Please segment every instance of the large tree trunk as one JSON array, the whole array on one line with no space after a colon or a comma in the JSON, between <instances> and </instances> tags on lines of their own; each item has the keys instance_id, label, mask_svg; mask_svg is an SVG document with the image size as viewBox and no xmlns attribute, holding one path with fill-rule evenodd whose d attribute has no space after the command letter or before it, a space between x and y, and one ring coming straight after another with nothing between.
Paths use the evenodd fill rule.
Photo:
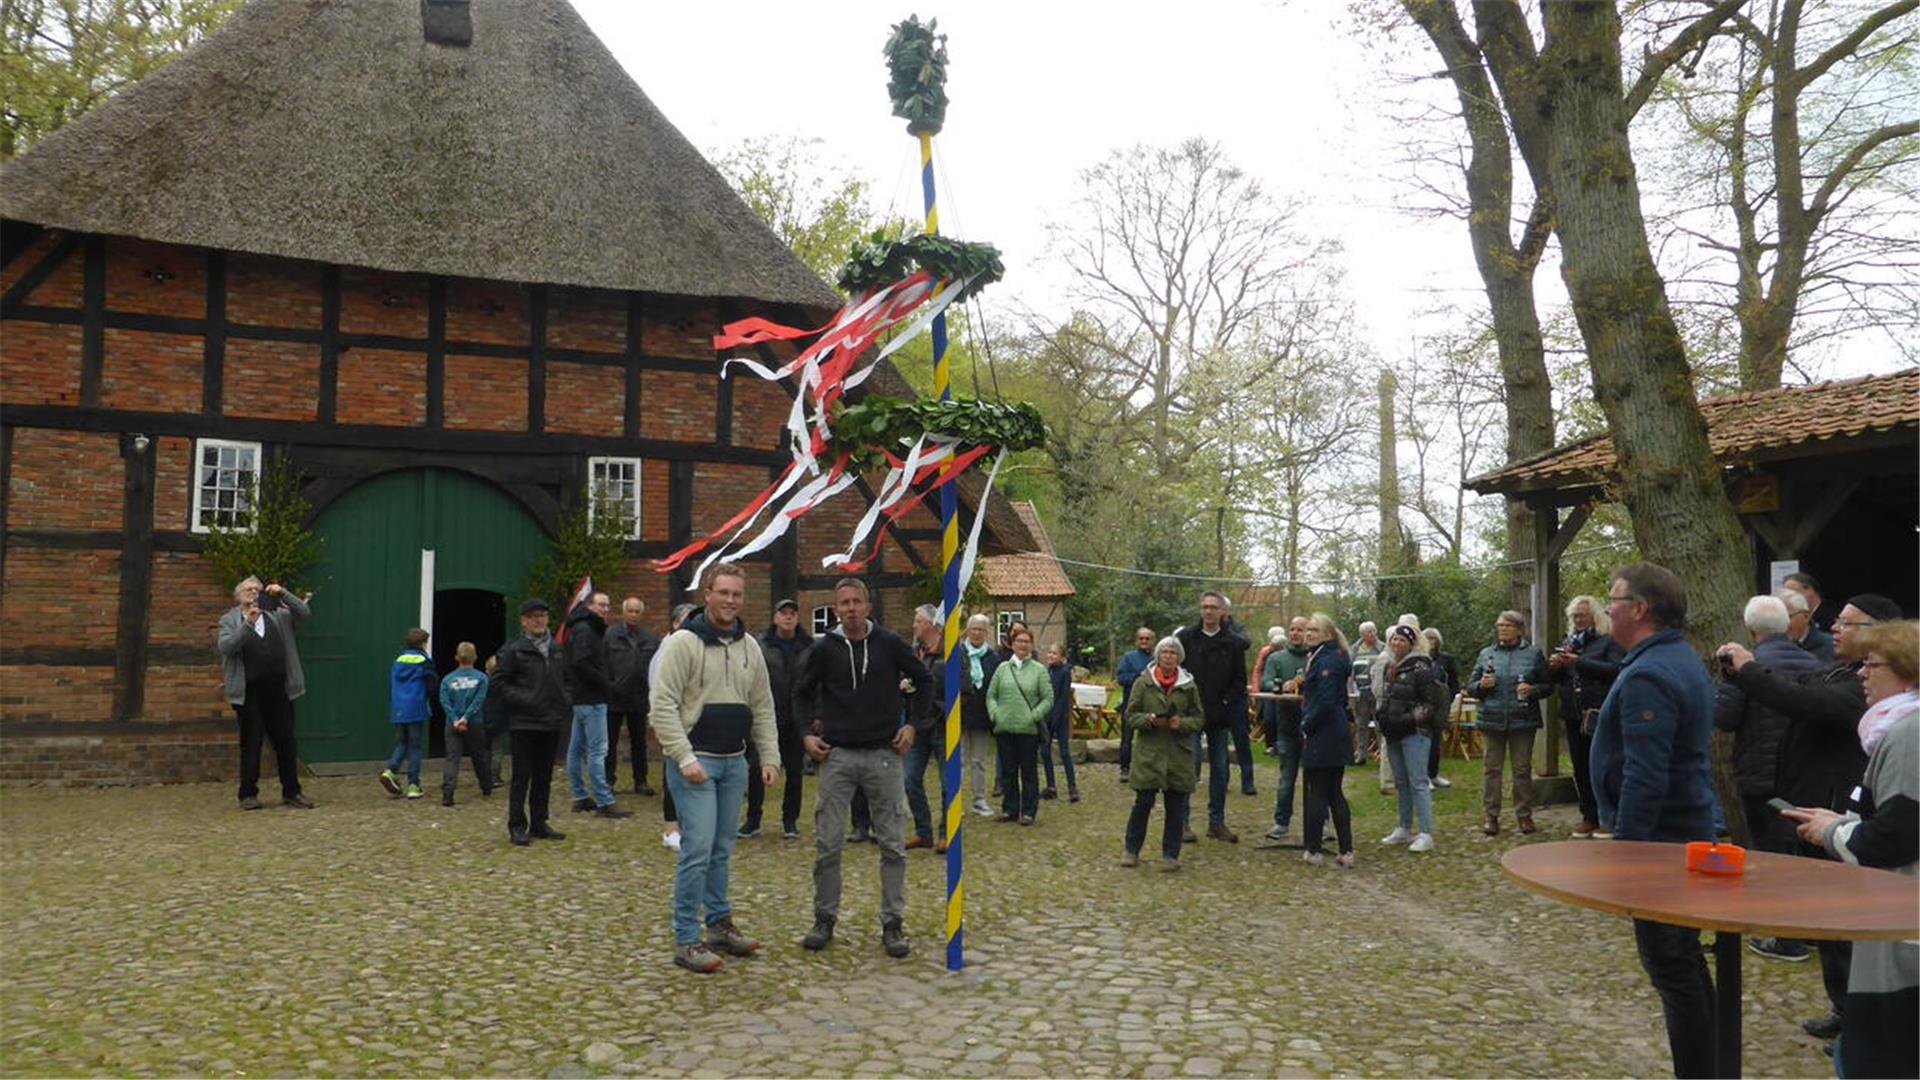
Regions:
<instances>
[{"instance_id":1,"label":"large tree trunk","mask_svg":"<svg viewBox=\"0 0 1920 1080\"><path fill-rule=\"evenodd\" d=\"M1589 356L1596 399L1608 419L1617 460L1617 496L1629 511L1638 545L1649 559L1677 573L1688 584L1688 635L1703 655L1722 641L1735 640L1751 579L1748 545L1726 493L1695 396L1683 344L1648 245L1628 138L1621 75L1619 15L1612 2L1560 0L1543 6L1547 42L1540 58L1550 89L1548 165L1554 187L1563 253L1563 275ZM1742 828L1726 756L1715 753L1715 775L1729 823Z\"/></svg>"},{"instance_id":2,"label":"large tree trunk","mask_svg":"<svg viewBox=\"0 0 1920 1080\"><path fill-rule=\"evenodd\" d=\"M1397 443L1394 409L1396 380L1391 370L1383 370L1378 381L1378 573L1393 574L1401 570L1402 545L1399 520L1400 501L1398 488Z\"/></svg>"}]
</instances>

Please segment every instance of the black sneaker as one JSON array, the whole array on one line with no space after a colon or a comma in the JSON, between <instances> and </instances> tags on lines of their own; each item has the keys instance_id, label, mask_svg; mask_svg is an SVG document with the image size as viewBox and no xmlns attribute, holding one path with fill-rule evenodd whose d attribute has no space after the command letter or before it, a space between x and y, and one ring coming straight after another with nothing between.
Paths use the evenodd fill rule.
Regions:
<instances>
[{"instance_id":1,"label":"black sneaker","mask_svg":"<svg viewBox=\"0 0 1920 1080\"><path fill-rule=\"evenodd\" d=\"M582 798L573 800L572 807L573 812L580 813L594 812L597 806L591 798Z\"/></svg>"},{"instance_id":2,"label":"black sneaker","mask_svg":"<svg viewBox=\"0 0 1920 1080\"><path fill-rule=\"evenodd\" d=\"M832 941L836 919L832 916L824 915L816 915L814 925L803 938L802 943L803 947L811 951L821 951Z\"/></svg>"},{"instance_id":3,"label":"black sneaker","mask_svg":"<svg viewBox=\"0 0 1920 1080\"><path fill-rule=\"evenodd\" d=\"M656 790L649 785L645 784L641 784L635 788L635 794L644 797L655 797L657 794Z\"/></svg>"},{"instance_id":4,"label":"black sneaker","mask_svg":"<svg viewBox=\"0 0 1920 1080\"><path fill-rule=\"evenodd\" d=\"M748 824L740 827L737 833L737 839L750 839L758 836L760 832L760 826L757 824Z\"/></svg>"},{"instance_id":5,"label":"black sneaker","mask_svg":"<svg viewBox=\"0 0 1920 1080\"><path fill-rule=\"evenodd\" d=\"M782 825L782 838L786 840L796 840L800 838L800 833L796 824L792 823Z\"/></svg>"},{"instance_id":6,"label":"black sneaker","mask_svg":"<svg viewBox=\"0 0 1920 1080\"><path fill-rule=\"evenodd\" d=\"M911 951L911 945L906 936L902 920L895 918L886 921L883 926L883 946L888 956L896 959L908 956Z\"/></svg>"},{"instance_id":7,"label":"black sneaker","mask_svg":"<svg viewBox=\"0 0 1920 1080\"><path fill-rule=\"evenodd\" d=\"M1130 767L1124 766L1119 770L1119 782L1124 783L1128 783L1130 779Z\"/></svg>"},{"instance_id":8,"label":"black sneaker","mask_svg":"<svg viewBox=\"0 0 1920 1080\"><path fill-rule=\"evenodd\" d=\"M442 807L453 807L455 804L453 793L451 791L443 792L441 803Z\"/></svg>"},{"instance_id":9,"label":"black sneaker","mask_svg":"<svg viewBox=\"0 0 1920 1080\"><path fill-rule=\"evenodd\" d=\"M1768 937L1766 938L1749 938L1747 945L1748 949L1755 954L1765 958L1791 962L1803 962L1809 959L1810 951L1805 944L1793 940Z\"/></svg>"},{"instance_id":10,"label":"black sneaker","mask_svg":"<svg viewBox=\"0 0 1920 1080\"><path fill-rule=\"evenodd\" d=\"M618 809L616 805L610 803L604 806L594 806L594 812L597 817L615 819L628 818L632 816L632 812Z\"/></svg>"},{"instance_id":11,"label":"black sneaker","mask_svg":"<svg viewBox=\"0 0 1920 1080\"><path fill-rule=\"evenodd\" d=\"M531 841L529 834L524 830L514 829L509 832L510 841L512 845L524 847L530 845Z\"/></svg>"},{"instance_id":12,"label":"black sneaker","mask_svg":"<svg viewBox=\"0 0 1920 1080\"><path fill-rule=\"evenodd\" d=\"M250 796L239 799L239 809L246 811L259 810L264 807L258 797Z\"/></svg>"},{"instance_id":13,"label":"black sneaker","mask_svg":"<svg viewBox=\"0 0 1920 1080\"><path fill-rule=\"evenodd\" d=\"M1835 1011L1831 1011L1825 1016L1805 1021L1801 1025L1804 1032L1817 1039L1832 1040L1840 1034L1842 1023L1841 1015Z\"/></svg>"},{"instance_id":14,"label":"black sneaker","mask_svg":"<svg viewBox=\"0 0 1920 1080\"><path fill-rule=\"evenodd\" d=\"M535 839L554 841L565 840L565 834L545 826L530 830L530 835Z\"/></svg>"}]
</instances>

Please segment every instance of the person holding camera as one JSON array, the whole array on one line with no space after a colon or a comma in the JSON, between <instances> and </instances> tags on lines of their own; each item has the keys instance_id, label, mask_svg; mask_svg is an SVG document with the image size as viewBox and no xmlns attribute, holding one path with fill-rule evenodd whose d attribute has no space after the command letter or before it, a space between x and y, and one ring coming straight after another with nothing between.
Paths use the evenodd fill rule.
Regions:
<instances>
[{"instance_id":1,"label":"person holding camera","mask_svg":"<svg viewBox=\"0 0 1920 1080\"><path fill-rule=\"evenodd\" d=\"M1483 761L1483 832L1491 837L1499 832L1503 761L1511 760L1514 806L1519 831L1526 835L1538 831L1532 817L1531 760L1535 736L1541 724L1538 700L1550 691L1550 674L1541 651L1526 640L1525 617L1516 610L1502 611L1496 621L1496 642L1483 649L1477 656L1472 674L1463 690L1481 701L1477 722L1486 752Z\"/></svg>"},{"instance_id":2,"label":"person holding camera","mask_svg":"<svg viewBox=\"0 0 1920 1080\"><path fill-rule=\"evenodd\" d=\"M258 796L259 764L263 738L273 745L283 804L300 809L314 809L315 803L301 792L292 702L305 694L304 676L294 638L294 629L311 614L305 600L285 590L278 582L264 585L251 575L234 586L235 605L219 621L216 645L222 661L226 696L238 719L241 757L238 795L240 810L262 809Z\"/></svg>"},{"instance_id":3,"label":"person holding camera","mask_svg":"<svg viewBox=\"0 0 1920 1080\"><path fill-rule=\"evenodd\" d=\"M1589 769L1591 736L1600 705L1618 674L1625 652L1611 636L1611 626L1601 601L1586 595L1574 597L1564 612L1572 632L1547 659L1553 680L1560 685L1560 715L1566 733L1581 818L1571 834L1574 839L1609 839L1612 834L1598 824L1598 811Z\"/></svg>"}]
</instances>

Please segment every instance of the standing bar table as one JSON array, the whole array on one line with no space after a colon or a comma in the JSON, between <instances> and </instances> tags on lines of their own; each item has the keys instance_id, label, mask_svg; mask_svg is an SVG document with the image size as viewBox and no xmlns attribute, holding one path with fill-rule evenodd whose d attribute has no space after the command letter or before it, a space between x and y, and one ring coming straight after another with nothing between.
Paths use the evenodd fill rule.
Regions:
<instances>
[{"instance_id":1,"label":"standing bar table","mask_svg":"<svg viewBox=\"0 0 1920 1080\"><path fill-rule=\"evenodd\" d=\"M1734 877L1688 871L1684 844L1617 841L1555 841L1513 848L1502 859L1502 870L1520 887L1577 906L1666 924L1714 931L1716 1039L1719 1076L1738 1077L1741 1071L1741 934L1819 940L1902 940L1920 937L1920 881L1894 873L1837 862L1747 850L1745 873Z\"/></svg>"}]
</instances>

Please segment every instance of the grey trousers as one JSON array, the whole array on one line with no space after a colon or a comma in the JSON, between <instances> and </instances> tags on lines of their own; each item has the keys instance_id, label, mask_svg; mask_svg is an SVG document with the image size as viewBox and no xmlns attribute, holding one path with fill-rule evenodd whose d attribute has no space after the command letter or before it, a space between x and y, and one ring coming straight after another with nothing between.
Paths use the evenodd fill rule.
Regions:
<instances>
[{"instance_id":1,"label":"grey trousers","mask_svg":"<svg viewBox=\"0 0 1920 1080\"><path fill-rule=\"evenodd\" d=\"M479 722L470 721L468 730L462 733L451 724L444 725L445 753L442 782L443 795L451 796L455 790L463 756L471 759L476 779L483 794L491 790L497 775L490 767L488 732Z\"/></svg>"},{"instance_id":2,"label":"grey trousers","mask_svg":"<svg viewBox=\"0 0 1920 1080\"><path fill-rule=\"evenodd\" d=\"M814 909L816 916L838 917L842 888L842 857L851 802L856 790L865 794L872 812L872 830L880 849L881 920L904 918L906 875L905 833L907 816L902 757L890 748L864 749L835 748L820 766L816 785L817 797L815 821L816 844Z\"/></svg>"}]
</instances>

